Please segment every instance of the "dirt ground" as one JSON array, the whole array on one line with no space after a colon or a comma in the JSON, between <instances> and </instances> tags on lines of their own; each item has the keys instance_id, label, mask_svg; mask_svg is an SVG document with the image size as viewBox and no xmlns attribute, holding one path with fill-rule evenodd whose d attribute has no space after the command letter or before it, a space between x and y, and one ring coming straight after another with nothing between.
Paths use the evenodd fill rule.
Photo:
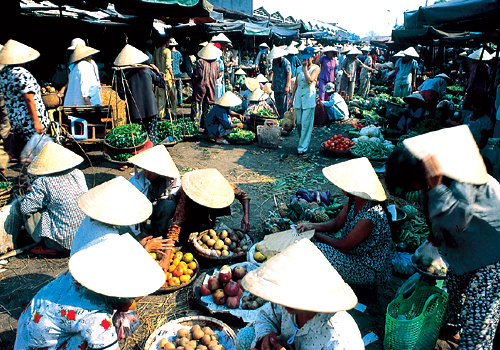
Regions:
<instances>
[{"instance_id":1,"label":"dirt ground","mask_svg":"<svg viewBox=\"0 0 500 350\"><path fill-rule=\"evenodd\" d=\"M314 128L310 151L304 156L298 156L296 150L298 138L296 132L282 139L278 149L268 149L260 148L257 142L249 145L216 145L203 138L190 142L182 142L168 148L181 173L194 169L209 168L216 168L230 181L239 186L251 195L251 234L256 242L263 238L262 223L270 211L276 209L276 205L286 201L299 188L329 190L340 195L340 191L325 179L321 172L321 168L343 160L328 157L321 153L321 142L332 136L348 129L352 119L346 123ZM0 273L0 349L12 349L15 338L17 321L23 309L38 290L51 281L67 268L68 258L45 258L26 253L9 259L5 272ZM218 317L236 330L245 325L235 317L217 314L213 316L196 302L191 286L169 294L158 294L147 296L140 301L137 308L141 321L141 327L134 335L122 344L122 349L143 349L148 336L159 326L167 321L189 315L206 315ZM404 281L394 276L388 283L369 290L358 291L360 302L368 306L364 313L355 310L350 312L358 323L363 336L372 331L380 338L366 349L382 349L386 306L393 298L397 289ZM86 175L89 188L106 181L115 176L130 178L133 169L119 170L116 165L105 161L99 149L85 148L91 164L87 160L81 168ZM232 216L222 218L228 227L239 227L242 216L242 206L236 201L232 206ZM198 278L211 266L202 262ZM19 174L15 169L9 169L7 175L13 177ZM307 283L306 276L299 276L296 283Z\"/></svg>"}]
</instances>

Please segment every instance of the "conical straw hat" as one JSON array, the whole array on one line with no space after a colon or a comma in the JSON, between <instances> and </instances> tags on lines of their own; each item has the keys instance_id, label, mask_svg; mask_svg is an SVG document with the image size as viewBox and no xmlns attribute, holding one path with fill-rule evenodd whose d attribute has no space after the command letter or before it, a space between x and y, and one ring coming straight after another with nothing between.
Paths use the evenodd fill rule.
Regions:
<instances>
[{"instance_id":1,"label":"conical straw hat","mask_svg":"<svg viewBox=\"0 0 500 350\"><path fill-rule=\"evenodd\" d=\"M361 55L362 53L359 49L355 48L353 48L349 51L348 51L346 55Z\"/></svg>"},{"instance_id":2,"label":"conical straw hat","mask_svg":"<svg viewBox=\"0 0 500 350\"><path fill-rule=\"evenodd\" d=\"M231 43L231 41L225 34L221 33L217 34L219 35L214 36L211 40L211 42L222 42Z\"/></svg>"},{"instance_id":3,"label":"conical straw hat","mask_svg":"<svg viewBox=\"0 0 500 350\"><path fill-rule=\"evenodd\" d=\"M259 88L259 83L256 78L252 78L246 77L245 80L245 84L249 91L254 91L255 89Z\"/></svg>"},{"instance_id":4,"label":"conical straw hat","mask_svg":"<svg viewBox=\"0 0 500 350\"><path fill-rule=\"evenodd\" d=\"M260 74L258 74L257 79L258 82L261 83L267 83L268 81L268 80L264 75Z\"/></svg>"},{"instance_id":5,"label":"conical straw hat","mask_svg":"<svg viewBox=\"0 0 500 350\"><path fill-rule=\"evenodd\" d=\"M353 49L353 47L349 45L344 45L344 46L340 51L340 53L345 54L346 54Z\"/></svg>"},{"instance_id":6,"label":"conical straw hat","mask_svg":"<svg viewBox=\"0 0 500 350\"><path fill-rule=\"evenodd\" d=\"M131 45L127 44L121 51L114 61L114 66L128 66L143 63L149 59L147 55L138 49Z\"/></svg>"},{"instance_id":7,"label":"conical straw hat","mask_svg":"<svg viewBox=\"0 0 500 350\"><path fill-rule=\"evenodd\" d=\"M269 48L268 44L266 43L262 43L258 46L260 47L264 47Z\"/></svg>"},{"instance_id":8,"label":"conical straw hat","mask_svg":"<svg viewBox=\"0 0 500 350\"><path fill-rule=\"evenodd\" d=\"M87 46L77 45L70 58L69 64L72 64L86 58L91 56L99 52L101 52L100 51Z\"/></svg>"},{"instance_id":9,"label":"conical straw hat","mask_svg":"<svg viewBox=\"0 0 500 350\"><path fill-rule=\"evenodd\" d=\"M208 60L214 60L222 56L222 51L216 47L213 43L209 43L203 47L199 52L198 50L198 56L203 59Z\"/></svg>"},{"instance_id":10,"label":"conical straw hat","mask_svg":"<svg viewBox=\"0 0 500 350\"><path fill-rule=\"evenodd\" d=\"M73 50L77 47L75 46L78 45L86 46L86 44L84 40L80 38L73 38L70 45L67 49L68 50Z\"/></svg>"},{"instance_id":11,"label":"conical straw hat","mask_svg":"<svg viewBox=\"0 0 500 350\"><path fill-rule=\"evenodd\" d=\"M98 221L112 225L126 226L133 225L143 222L151 216L152 210L152 205L145 195L124 178L119 176L91 189L87 192L78 198L78 205L83 212L89 217Z\"/></svg>"},{"instance_id":12,"label":"conical straw hat","mask_svg":"<svg viewBox=\"0 0 500 350\"><path fill-rule=\"evenodd\" d=\"M414 47L410 47L403 51L404 55L409 56L414 58L418 58L419 56L417 52Z\"/></svg>"},{"instance_id":13,"label":"conical straw hat","mask_svg":"<svg viewBox=\"0 0 500 350\"><path fill-rule=\"evenodd\" d=\"M246 73L243 69L239 68L240 69L236 70L234 74L237 75L246 75Z\"/></svg>"},{"instance_id":14,"label":"conical straw hat","mask_svg":"<svg viewBox=\"0 0 500 350\"><path fill-rule=\"evenodd\" d=\"M387 199L385 191L380 182L377 175L368 159L364 157L339 163L322 169L324 176L335 185L346 192L364 199L378 201L384 201Z\"/></svg>"},{"instance_id":15,"label":"conical straw hat","mask_svg":"<svg viewBox=\"0 0 500 350\"><path fill-rule=\"evenodd\" d=\"M272 90L272 84L270 83L266 83L263 88L263 90L266 94L271 95L273 91Z\"/></svg>"},{"instance_id":16,"label":"conical straw hat","mask_svg":"<svg viewBox=\"0 0 500 350\"><path fill-rule=\"evenodd\" d=\"M297 49L294 45L290 44L286 49L286 50L288 54L297 55L299 52L298 47Z\"/></svg>"},{"instance_id":17,"label":"conical straw hat","mask_svg":"<svg viewBox=\"0 0 500 350\"><path fill-rule=\"evenodd\" d=\"M360 50L363 52L364 51L370 51L370 47L367 46L363 46Z\"/></svg>"},{"instance_id":18,"label":"conical straw hat","mask_svg":"<svg viewBox=\"0 0 500 350\"><path fill-rule=\"evenodd\" d=\"M330 46L326 46L323 50L324 53L329 52L339 52L337 48Z\"/></svg>"},{"instance_id":19,"label":"conical straw hat","mask_svg":"<svg viewBox=\"0 0 500 350\"><path fill-rule=\"evenodd\" d=\"M69 269L75 280L86 288L102 295L125 298L130 298L147 295L159 289L165 283L165 275L162 269L141 245L141 244L127 233L123 235L111 235L106 239L81 250L72 255L69 261Z\"/></svg>"},{"instance_id":20,"label":"conical straw hat","mask_svg":"<svg viewBox=\"0 0 500 350\"><path fill-rule=\"evenodd\" d=\"M248 97L248 101L261 101L266 100L269 96L262 90L258 88L259 89L255 89Z\"/></svg>"},{"instance_id":21,"label":"conical straw hat","mask_svg":"<svg viewBox=\"0 0 500 350\"><path fill-rule=\"evenodd\" d=\"M287 55L288 54L287 51L279 47L275 46L274 45L268 56L269 61L270 60L279 58Z\"/></svg>"},{"instance_id":22,"label":"conical straw hat","mask_svg":"<svg viewBox=\"0 0 500 350\"><path fill-rule=\"evenodd\" d=\"M303 40L297 48L299 51L299 52L305 49L306 47L305 42L304 44Z\"/></svg>"},{"instance_id":23,"label":"conical straw hat","mask_svg":"<svg viewBox=\"0 0 500 350\"><path fill-rule=\"evenodd\" d=\"M182 176L182 188L188 197L195 202L203 206L211 208L224 208L230 205L234 200L234 190L230 183L229 183L217 169L203 169L199 170L195 170L187 173Z\"/></svg>"},{"instance_id":24,"label":"conical straw hat","mask_svg":"<svg viewBox=\"0 0 500 350\"><path fill-rule=\"evenodd\" d=\"M232 92L230 91L225 92L220 98L216 100L216 104L225 107L232 107L240 105L242 101L239 97Z\"/></svg>"},{"instance_id":25,"label":"conical straw hat","mask_svg":"<svg viewBox=\"0 0 500 350\"><path fill-rule=\"evenodd\" d=\"M427 155L434 155L441 165L444 175L458 181L480 185L485 184L488 180L488 174L481 155L474 139L467 125L462 125L428 133L408 139L403 142L405 147L420 160Z\"/></svg>"},{"instance_id":26,"label":"conical straw hat","mask_svg":"<svg viewBox=\"0 0 500 350\"><path fill-rule=\"evenodd\" d=\"M0 52L0 64L6 65L10 65L21 64L32 61L36 59L40 56L40 53L34 49L15 40L10 39L3 48Z\"/></svg>"},{"instance_id":27,"label":"conical straw hat","mask_svg":"<svg viewBox=\"0 0 500 350\"><path fill-rule=\"evenodd\" d=\"M0 53L1 51L2 50L4 46L0 44ZM0 70L6 65L0 64Z\"/></svg>"},{"instance_id":28,"label":"conical straw hat","mask_svg":"<svg viewBox=\"0 0 500 350\"><path fill-rule=\"evenodd\" d=\"M407 103L409 103L408 99L413 100L417 100L421 102L426 103L425 99L423 98L419 92L415 92L403 98L403 100Z\"/></svg>"},{"instance_id":29,"label":"conical straw hat","mask_svg":"<svg viewBox=\"0 0 500 350\"><path fill-rule=\"evenodd\" d=\"M488 61L492 59L493 57L490 53L482 48L475 51L467 57L474 60L479 60L481 55L481 50L483 50L483 54L481 60L484 61Z\"/></svg>"},{"instance_id":30,"label":"conical straw hat","mask_svg":"<svg viewBox=\"0 0 500 350\"><path fill-rule=\"evenodd\" d=\"M247 291L266 300L294 309L325 313L330 313L352 309L357 303L357 297L349 286L344 281L319 249L308 238L304 238L290 246L264 263L258 268L247 273L240 284ZM298 276L305 276L308 281L299 281ZM307 263L304 263L304 257L307 257Z\"/></svg>"},{"instance_id":31,"label":"conical straw hat","mask_svg":"<svg viewBox=\"0 0 500 350\"><path fill-rule=\"evenodd\" d=\"M159 175L174 178L179 178L180 174L173 160L170 155L165 146L161 145L158 145L152 148L151 148L129 158L127 161L137 166Z\"/></svg>"},{"instance_id":32,"label":"conical straw hat","mask_svg":"<svg viewBox=\"0 0 500 350\"><path fill-rule=\"evenodd\" d=\"M397 58L400 57L404 57L405 53L404 55L404 51L400 51L398 52L392 56Z\"/></svg>"},{"instance_id":33,"label":"conical straw hat","mask_svg":"<svg viewBox=\"0 0 500 350\"><path fill-rule=\"evenodd\" d=\"M64 147L53 142L48 142L38 154L33 162L28 166L27 171L31 174L39 176L56 173L70 169L77 166L83 162L83 158L75 153Z\"/></svg>"},{"instance_id":34,"label":"conical straw hat","mask_svg":"<svg viewBox=\"0 0 500 350\"><path fill-rule=\"evenodd\" d=\"M267 235L265 236L263 241L259 243L259 251L263 253L266 256L270 256L274 255L283 251L290 246L294 244L304 238L308 238L309 239L313 238L315 230L311 230L303 232L298 232L295 228L292 229Z\"/></svg>"}]
</instances>

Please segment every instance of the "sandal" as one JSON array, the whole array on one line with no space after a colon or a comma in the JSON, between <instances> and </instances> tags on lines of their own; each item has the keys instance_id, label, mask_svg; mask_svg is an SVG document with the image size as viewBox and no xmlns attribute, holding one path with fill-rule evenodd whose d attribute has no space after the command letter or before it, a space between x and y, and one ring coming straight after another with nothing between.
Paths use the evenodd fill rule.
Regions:
<instances>
[{"instance_id":1,"label":"sandal","mask_svg":"<svg viewBox=\"0 0 500 350\"><path fill-rule=\"evenodd\" d=\"M42 247L44 246L37 246L31 249L31 253L38 255L45 255L56 256L58 255L58 251L53 249Z\"/></svg>"},{"instance_id":2,"label":"sandal","mask_svg":"<svg viewBox=\"0 0 500 350\"><path fill-rule=\"evenodd\" d=\"M229 142L223 138L221 139L215 139L215 142L219 144L222 144L229 145Z\"/></svg>"}]
</instances>

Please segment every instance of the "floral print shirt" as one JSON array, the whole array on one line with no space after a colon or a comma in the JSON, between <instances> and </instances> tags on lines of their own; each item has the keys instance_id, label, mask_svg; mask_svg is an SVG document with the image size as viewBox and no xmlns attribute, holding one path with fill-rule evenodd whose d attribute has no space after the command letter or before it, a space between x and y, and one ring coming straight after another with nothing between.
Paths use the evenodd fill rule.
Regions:
<instances>
[{"instance_id":1,"label":"floral print shirt","mask_svg":"<svg viewBox=\"0 0 500 350\"><path fill-rule=\"evenodd\" d=\"M287 75L290 74L292 70L290 62L285 58L281 56L279 63L276 63L273 59L272 68L273 73L272 90L277 94L284 93L286 87L287 79Z\"/></svg>"},{"instance_id":2,"label":"floral print shirt","mask_svg":"<svg viewBox=\"0 0 500 350\"><path fill-rule=\"evenodd\" d=\"M81 350L92 349L110 350L118 348L117 333L112 321L113 309L104 300L102 296L87 289L78 283L68 270L38 292L28 305L19 318L16 340L14 350L42 349L53 350L77 348Z\"/></svg>"},{"instance_id":3,"label":"floral print shirt","mask_svg":"<svg viewBox=\"0 0 500 350\"><path fill-rule=\"evenodd\" d=\"M50 120L41 96L41 89L34 76L29 71L22 67L10 66L5 66L0 72L0 89L4 95L5 105L7 109L9 118L15 133L20 135L26 143L35 133L33 121L28 111L28 108L23 96L25 94L33 93L38 117L42 125L46 128L50 125Z\"/></svg>"}]
</instances>

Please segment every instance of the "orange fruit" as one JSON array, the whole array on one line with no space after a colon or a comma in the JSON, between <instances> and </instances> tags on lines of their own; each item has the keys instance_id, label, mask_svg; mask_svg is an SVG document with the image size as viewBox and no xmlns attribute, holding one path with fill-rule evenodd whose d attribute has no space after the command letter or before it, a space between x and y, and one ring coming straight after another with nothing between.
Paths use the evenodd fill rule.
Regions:
<instances>
[{"instance_id":1,"label":"orange fruit","mask_svg":"<svg viewBox=\"0 0 500 350\"><path fill-rule=\"evenodd\" d=\"M193 261L191 262L187 265L189 269L194 270L198 267L197 266L196 262Z\"/></svg>"},{"instance_id":2,"label":"orange fruit","mask_svg":"<svg viewBox=\"0 0 500 350\"><path fill-rule=\"evenodd\" d=\"M182 283L186 283L190 280L190 276L188 275L184 275L180 276L180 282Z\"/></svg>"},{"instance_id":3,"label":"orange fruit","mask_svg":"<svg viewBox=\"0 0 500 350\"><path fill-rule=\"evenodd\" d=\"M188 268L188 269L185 270L185 274L191 276L195 273L194 272L193 270Z\"/></svg>"},{"instance_id":4,"label":"orange fruit","mask_svg":"<svg viewBox=\"0 0 500 350\"><path fill-rule=\"evenodd\" d=\"M172 274L174 275L172 276L178 277L182 276L184 273L184 269L181 265L177 266L174 270Z\"/></svg>"},{"instance_id":5,"label":"orange fruit","mask_svg":"<svg viewBox=\"0 0 500 350\"><path fill-rule=\"evenodd\" d=\"M176 249L174 246L171 251L172 256L176 253Z\"/></svg>"},{"instance_id":6,"label":"orange fruit","mask_svg":"<svg viewBox=\"0 0 500 350\"><path fill-rule=\"evenodd\" d=\"M172 273L171 272L167 272L165 273L167 282L169 279L171 279L172 275Z\"/></svg>"},{"instance_id":7,"label":"orange fruit","mask_svg":"<svg viewBox=\"0 0 500 350\"><path fill-rule=\"evenodd\" d=\"M173 272L175 270L176 266L177 265L170 264L168 270L168 272Z\"/></svg>"},{"instance_id":8,"label":"orange fruit","mask_svg":"<svg viewBox=\"0 0 500 350\"><path fill-rule=\"evenodd\" d=\"M175 254L175 258L181 260L183 259L183 254L182 252L178 252L176 253Z\"/></svg>"},{"instance_id":9,"label":"orange fruit","mask_svg":"<svg viewBox=\"0 0 500 350\"><path fill-rule=\"evenodd\" d=\"M134 299L129 307L129 310L132 310L136 308L136 302Z\"/></svg>"},{"instance_id":10,"label":"orange fruit","mask_svg":"<svg viewBox=\"0 0 500 350\"><path fill-rule=\"evenodd\" d=\"M179 265L180 261L180 259L175 258L172 263L175 267L176 266Z\"/></svg>"},{"instance_id":11,"label":"orange fruit","mask_svg":"<svg viewBox=\"0 0 500 350\"><path fill-rule=\"evenodd\" d=\"M169 286L175 286L180 285L180 281L178 277L172 277L169 282Z\"/></svg>"},{"instance_id":12,"label":"orange fruit","mask_svg":"<svg viewBox=\"0 0 500 350\"><path fill-rule=\"evenodd\" d=\"M187 265L184 261L180 261L179 266L181 266L185 269L189 268L188 267L188 263Z\"/></svg>"}]
</instances>

